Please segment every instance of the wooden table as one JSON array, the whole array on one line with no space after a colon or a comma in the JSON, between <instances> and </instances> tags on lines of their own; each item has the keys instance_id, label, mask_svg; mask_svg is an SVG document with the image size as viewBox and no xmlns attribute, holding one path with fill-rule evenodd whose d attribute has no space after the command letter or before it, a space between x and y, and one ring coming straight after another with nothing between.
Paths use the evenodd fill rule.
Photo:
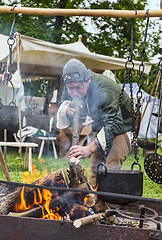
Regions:
<instances>
[{"instance_id":1,"label":"wooden table","mask_svg":"<svg viewBox=\"0 0 162 240\"><path fill-rule=\"evenodd\" d=\"M32 148L37 147L38 147L38 144L30 142L0 142L0 147L4 146L15 147L24 147L26 148L25 155L24 163L24 167L27 167L27 155L28 155L27 153L29 149L28 167L28 169L31 173L32 169Z\"/></svg>"}]
</instances>

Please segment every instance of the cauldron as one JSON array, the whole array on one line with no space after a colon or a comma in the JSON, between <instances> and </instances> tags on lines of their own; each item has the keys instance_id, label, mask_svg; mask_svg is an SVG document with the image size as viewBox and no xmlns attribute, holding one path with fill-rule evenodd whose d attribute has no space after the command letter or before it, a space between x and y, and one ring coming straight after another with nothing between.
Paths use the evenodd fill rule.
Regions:
<instances>
[{"instance_id":1,"label":"cauldron","mask_svg":"<svg viewBox=\"0 0 162 240\"><path fill-rule=\"evenodd\" d=\"M132 164L131 170L107 170L107 169L106 165L102 163L98 165L97 172L97 187L98 185L97 191L99 191L111 193L122 194L138 196L142 196L143 190L143 173L141 170L141 167L138 162L140 169L139 171L137 171L133 170L133 165L138 163ZM119 197L101 196L100 194L100 198L105 201L109 203L123 205L131 203L136 201L135 199L131 199L124 197ZM104 171L99 171L100 167L104 167Z\"/></svg>"},{"instance_id":2,"label":"cauldron","mask_svg":"<svg viewBox=\"0 0 162 240\"><path fill-rule=\"evenodd\" d=\"M1 102L0 107L0 129L7 129L13 131L17 131L19 127L19 119L18 108L17 106L9 105L3 105Z\"/></svg>"}]
</instances>

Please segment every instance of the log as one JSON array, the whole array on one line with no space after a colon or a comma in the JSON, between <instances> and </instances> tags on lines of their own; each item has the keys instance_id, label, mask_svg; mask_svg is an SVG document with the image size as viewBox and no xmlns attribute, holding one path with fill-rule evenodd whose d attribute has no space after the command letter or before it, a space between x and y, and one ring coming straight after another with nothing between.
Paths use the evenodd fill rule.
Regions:
<instances>
[{"instance_id":1,"label":"log","mask_svg":"<svg viewBox=\"0 0 162 240\"><path fill-rule=\"evenodd\" d=\"M103 219L104 219L105 215L105 213L98 213L96 214L90 215L76 220L73 222L73 226L76 228L78 228L85 225L95 223L93 222L99 221Z\"/></svg>"},{"instance_id":2,"label":"log","mask_svg":"<svg viewBox=\"0 0 162 240\"><path fill-rule=\"evenodd\" d=\"M96 203L96 198L94 194L88 193L90 194L86 194L86 196L84 193L84 205L87 207L94 207ZM83 183L77 186L78 189L82 189L89 190L89 186L88 188L87 183Z\"/></svg>"},{"instance_id":3,"label":"log","mask_svg":"<svg viewBox=\"0 0 162 240\"><path fill-rule=\"evenodd\" d=\"M86 216L86 210L84 206L82 205L76 204L74 204L70 207L72 207L69 214L70 220L73 221L79 218L82 218Z\"/></svg>"},{"instance_id":4,"label":"log","mask_svg":"<svg viewBox=\"0 0 162 240\"><path fill-rule=\"evenodd\" d=\"M8 171L6 163L3 156L1 148L0 149L0 159L2 170L4 174L7 181L12 181Z\"/></svg>"},{"instance_id":5,"label":"log","mask_svg":"<svg viewBox=\"0 0 162 240\"><path fill-rule=\"evenodd\" d=\"M78 186L79 184L86 183L89 189L89 190L93 190L93 188L91 186L85 173L85 170L82 165L79 159L78 159L74 157L72 157L69 161L69 178L70 182L69 187L72 186L72 187L76 185Z\"/></svg>"},{"instance_id":6,"label":"log","mask_svg":"<svg viewBox=\"0 0 162 240\"><path fill-rule=\"evenodd\" d=\"M73 118L73 122L72 127L73 131L72 142L72 146L74 145L78 145L79 143L79 138L80 122L80 105L82 105L81 99L77 96L76 95L73 99L71 104L75 110L75 112Z\"/></svg>"},{"instance_id":7,"label":"log","mask_svg":"<svg viewBox=\"0 0 162 240\"><path fill-rule=\"evenodd\" d=\"M125 10L99 9L59 9L39 8L21 7L5 6L0 6L0 12L3 13L14 13L12 14L19 13L25 14L40 15L60 16L84 16L101 17L105 17L124 18L145 18L146 14L146 10L136 10L138 11L132 10ZM162 17L162 10L149 10L148 17Z\"/></svg>"},{"instance_id":8,"label":"log","mask_svg":"<svg viewBox=\"0 0 162 240\"><path fill-rule=\"evenodd\" d=\"M67 187L67 179L66 179L64 171L61 169L58 170L52 173L41 179L39 179L32 184L38 185L47 186L59 186L59 185ZM11 193L6 195L0 199L0 214L7 214L10 212L14 211L14 207L16 203L20 202L20 197L22 189L23 188L20 188L15 191ZM33 190L35 190L37 193L37 188L31 188L25 187L24 190L24 195L27 202L32 202L34 198Z\"/></svg>"},{"instance_id":9,"label":"log","mask_svg":"<svg viewBox=\"0 0 162 240\"><path fill-rule=\"evenodd\" d=\"M80 199L80 195L79 193L69 192L65 192L50 201L49 205L49 209L55 210L59 209L59 212L61 212L61 215L63 216L66 214L64 213L69 213L71 209L71 204L73 204L78 201L79 197ZM17 213L11 212L7 215L10 215L18 217L30 217L41 218L42 216L42 209L46 210L45 208L45 204L41 206L39 206L21 213Z\"/></svg>"},{"instance_id":10,"label":"log","mask_svg":"<svg viewBox=\"0 0 162 240\"><path fill-rule=\"evenodd\" d=\"M8 214L9 216L22 217L31 217L40 218L42 214L42 209L39 205L39 207L36 207L24 212L19 213L15 212L9 212Z\"/></svg>"},{"instance_id":11,"label":"log","mask_svg":"<svg viewBox=\"0 0 162 240\"><path fill-rule=\"evenodd\" d=\"M81 164L80 160L74 157L69 160L69 176L70 182L69 186L72 187L76 187L81 189L92 190L94 190L93 189L90 184L85 173L85 170ZM93 194L84 194L85 205L88 207L93 207L95 204L96 200L96 196Z\"/></svg>"}]
</instances>

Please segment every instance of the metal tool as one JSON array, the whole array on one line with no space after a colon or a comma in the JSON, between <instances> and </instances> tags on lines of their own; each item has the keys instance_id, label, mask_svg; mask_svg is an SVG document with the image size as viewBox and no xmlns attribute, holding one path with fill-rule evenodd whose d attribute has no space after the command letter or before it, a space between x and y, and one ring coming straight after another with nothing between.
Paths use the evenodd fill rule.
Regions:
<instances>
[{"instance_id":1,"label":"metal tool","mask_svg":"<svg viewBox=\"0 0 162 240\"><path fill-rule=\"evenodd\" d=\"M156 137L155 149L155 153L150 154L145 158L144 162L144 166L146 173L151 180L159 184L162 184L162 156L157 153L157 148L158 134L158 130L160 122L161 105L162 99L162 81L161 84L160 101L159 105L158 118L157 130Z\"/></svg>"}]
</instances>

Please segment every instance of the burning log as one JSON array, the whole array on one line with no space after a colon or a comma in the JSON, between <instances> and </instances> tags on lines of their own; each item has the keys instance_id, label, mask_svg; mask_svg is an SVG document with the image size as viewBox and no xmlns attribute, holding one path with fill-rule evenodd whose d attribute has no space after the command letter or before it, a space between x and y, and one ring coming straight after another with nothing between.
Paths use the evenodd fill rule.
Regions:
<instances>
[{"instance_id":1,"label":"burning log","mask_svg":"<svg viewBox=\"0 0 162 240\"><path fill-rule=\"evenodd\" d=\"M81 201L80 198L81 194L80 193L66 192L52 199L49 199L49 201L45 202L45 204L41 206L36 207L21 213L10 212L9 215L20 217L26 217L45 218L41 216L43 215L47 215L52 209L54 212L54 213L58 213L60 215L60 219L61 218L67 214L69 214L69 212L72 216L72 211L74 211L74 206L73 204ZM85 207L84 209L84 213L86 211ZM79 206L83 207L82 205Z\"/></svg>"},{"instance_id":2,"label":"burning log","mask_svg":"<svg viewBox=\"0 0 162 240\"><path fill-rule=\"evenodd\" d=\"M85 173L85 170L81 164L80 160L74 157L72 157L69 161L69 166L68 175L70 182L69 187L74 187L80 185L78 184L86 183L89 190L93 190L93 189L90 184Z\"/></svg>"},{"instance_id":3,"label":"burning log","mask_svg":"<svg viewBox=\"0 0 162 240\"><path fill-rule=\"evenodd\" d=\"M79 218L85 217L86 216L87 208L86 209L84 205L74 204L72 204L72 207L69 214L70 220L74 221L75 220Z\"/></svg>"},{"instance_id":4,"label":"burning log","mask_svg":"<svg viewBox=\"0 0 162 240\"><path fill-rule=\"evenodd\" d=\"M24 197L25 198L27 203L32 203L35 197L40 198L40 193L37 188L19 188L19 189L11 193L6 195L0 199L0 214L7 214L10 212L14 211L14 206L15 208L16 203L20 203L20 197L22 193L23 193ZM54 187L61 186L59 185L66 187L68 186L64 171L61 169L50 174L45 177L34 182L33 184L38 185Z\"/></svg>"},{"instance_id":5,"label":"burning log","mask_svg":"<svg viewBox=\"0 0 162 240\"><path fill-rule=\"evenodd\" d=\"M79 159L73 157L73 158L70 159L69 164L69 172L70 186L72 187L76 187L77 185L77 188L88 189L94 191L94 190L90 184L85 173L85 169L82 166ZM106 203L96 195L92 194L86 194L88 195L84 195L84 197L85 205L88 207L92 207L95 212L103 212L109 209L111 209L110 208L107 203ZM110 223L116 223L118 222L116 217L115 215L110 217L108 219Z\"/></svg>"},{"instance_id":6,"label":"burning log","mask_svg":"<svg viewBox=\"0 0 162 240\"><path fill-rule=\"evenodd\" d=\"M85 170L81 164L80 160L74 157L69 160L69 169L68 174L70 182L69 187L75 187L88 190L93 190L93 189L90 184L85 173ZM94 194L87 194L84 198L86 202L85 203L87 207L93 207L95 204L95 198Z\"/></svg>"}]
</instances>

